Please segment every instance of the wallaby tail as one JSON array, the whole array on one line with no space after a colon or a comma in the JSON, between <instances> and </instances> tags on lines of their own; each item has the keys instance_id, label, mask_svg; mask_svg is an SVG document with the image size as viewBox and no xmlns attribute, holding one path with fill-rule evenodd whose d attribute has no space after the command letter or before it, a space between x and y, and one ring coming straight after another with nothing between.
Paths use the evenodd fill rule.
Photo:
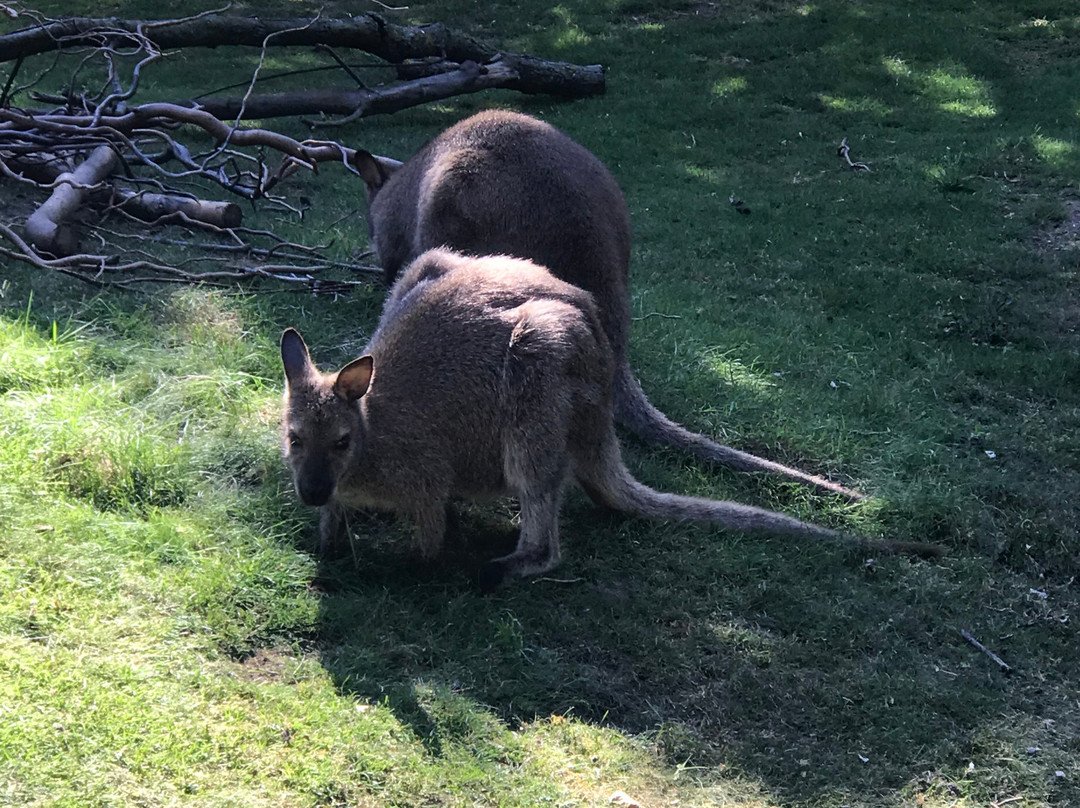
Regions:
<instances>
[{"instance_id":1,"label":"wallaby tail","mask_svg":"<svg viewBox=\"0 0 1080 808\"><path fill-rule=\"evenodd\" d=\"M719 444L703 435L692 432L672 421L649 401L639 383L633 376L627 363L623 362L616 372L614 395L614 412L616 420L647 442L668 445L694 454L704 459L738 471L765 471L777 474L856 501L865 498L862 493L821 477Z\"/></svg>"},{"instance_id":2,"label":"wallaby tail","mask_svg":"<svg viewBox=\"0 0 1080 808\"><path fill-rule=\"evenodd\" d=\"M642 516L665 520L706 522L737 531L778 534L815 539L826 539L852 544L878 553L915 555L931 559L942 555L942 548L936 545L916 542L898 542L866 539L802 521L777 512L729 501L714 500L659 492L637 481L623 464L616 437L612 429L594 455L579 459L575 469L579 482L590 497L598 504Z\"/></svg>"}]
</instances>

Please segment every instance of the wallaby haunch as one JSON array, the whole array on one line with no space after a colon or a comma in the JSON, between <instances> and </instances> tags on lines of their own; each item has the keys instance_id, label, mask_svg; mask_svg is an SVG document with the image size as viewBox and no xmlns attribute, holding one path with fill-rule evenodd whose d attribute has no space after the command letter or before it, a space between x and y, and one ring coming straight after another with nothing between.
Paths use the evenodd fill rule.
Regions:
<instances>
[{"instance_id":1,"label":"wallaby haunch","mask_svg":"<svg viewBox=\"0 0 1080 808\"><path fill-rule=\"evenodd\" d=\"M627 349L631 319L628 284L631 245L630 222L624 197L614 177L594 154L552 126L524 114L489 110L472 116L440 134L404 164L357 150L356 167L367 185L369 230L389 285L407 263L428 249L443 246L472 255L504 254L530 259L548 268L556 277L593 293L614 354L613 403L616 420L647 441L668 444L737 470L773 472L856 500L863 495L836 483L717 443L671 421L651 404L628 366Z\"/></svg>"},{"instance_id":2,"label":"wallaby haunch","mask_svg":"<svg viewBox=\"0 0 1080 808\"><path fill-rule=\"evenodd\" d=\"M368 506L410 514L419 528L420 553L430 560L442 549L447 501L453 496L476 497L509 494L519 499L522 514L520 539L514 552L489 562L481 572L480 585L490 589L509 575L529 575L549 570L559 562L558 515L566 483L574 478L598 504L648 517L713 522L726 528L855 541L880 550L934 554L932 546L856 539L771 511L729 502L659 493L636 481L624 467L610 411L614 357L592 296L529 261L501 256L472 258L437 248L420 256L395 283L365 354L331 375L318 372L299 333L286 329L280 345L285 374L284 449L301 501L323 508L320 539L324 548L338 530L341 509Z\"/></svg>"}]
</instances>

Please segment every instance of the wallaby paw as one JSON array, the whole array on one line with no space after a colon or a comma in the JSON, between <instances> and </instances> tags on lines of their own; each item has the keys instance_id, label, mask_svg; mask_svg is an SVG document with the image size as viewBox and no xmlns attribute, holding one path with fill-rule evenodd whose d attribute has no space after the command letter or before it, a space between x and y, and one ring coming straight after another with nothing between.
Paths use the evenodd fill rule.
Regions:
<instances>
[{"instance_id":1,"label":"wallaby paw","mask_svg":"<svg viewBox=\"0 0 1080 808\"><path fill-rule=\"evenodd\" d=\"M336 561L350 554L350 539L346 536L336 534L332 536L321 536L319 540L318 551L318 556L321 561Z\"/></svg>"}]
</instances>

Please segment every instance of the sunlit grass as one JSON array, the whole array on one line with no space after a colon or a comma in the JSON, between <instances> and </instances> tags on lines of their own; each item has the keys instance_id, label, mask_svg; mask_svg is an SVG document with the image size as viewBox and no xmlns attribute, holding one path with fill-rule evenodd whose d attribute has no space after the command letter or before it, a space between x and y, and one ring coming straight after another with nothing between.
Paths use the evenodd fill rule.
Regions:
<instances>
[{"instance_id":1,"label":"sunlit grass","mask_svg":"<svg viewBox=\"0 0 1080 808\"><path fill-rule=\"evenodd\" d=\"M855 484L869 496L855 505L764 476L729 473L623 436L627 465L654 487L773 508L866 537L940 542L948 556L933 562L608 514L571 489L562 515L563 568L482 598L471 589L470 563L511 538L517 510L505 501L457 507L457 546L444 564L420 570L407 550L408 523L357 516L355 557L322 563L313 554L317 515L297 502L279 455L279 334L295 324L329 366L355 357L378 319L379 287L341 298L163 288L138 297L94 290L8 263L0 290L0 806L603 806L620 790L645 806L1063 806L1077 803L1075 611L1078 433L1074 255L1045 240L1068 224L1078 182L1074 52L1080 27L1064 0L1036 10L981 6L814 3L583 0L551 5L443 1L381 14L394 21L462 23L515 50L606 65L607 95L574 103L498 90L333 130L329 136L403 159L443 127L486 105L517 107L552 121L600 155L625 187L633 219L631 363L650 396L665 412L730 444ZM298 175L280 190L312 199L306 216L251 217L300 241L331 241L344 253L364 246L363 189L343 170ZM251 75L255 51L224 48L183 54L146 79L155 94L188 96ZM1009 676L959 635L964 627L1016 668ZM872 171L853 173L835 153L843 136ZM271 2L260 14L313 15L308 3ZM276 70L319 61L307 52L273 55ZM149 17L161 10L133 0L108 11ZM310 131L286 119L263 122L304 138ZM323 15L363 13L332 2Z\"/></svg>"},{"instance_id":2,"label":"sunlit grass","mask_svg":"<svg viewBox=\"0 0 1080 808\"><path fill-rule=\"evenodd\" d=\"M1031 139L1032 145L1037 155L1055 169L1066 169L1069 163L1076 161L1077 149L1076 144L1062 139L1049 137L1037 133Z\"/></svg>"},{"instance_id":3,"label":"sunlit grass","mask_svg":"<svg viewBox=\"0 0 1080 808\"><path fill-rule=\"evenodd\" d=\"M870 97L849 97L824 95L820 98L826 106L839 112L846 112L869 113L876 116L884 117L894 112L891 108L877 99Z\"/></svg>"},{"instance_id":4,"label":"sunlit grass","mask_svg":"<svg viewBox=\"0 0 1080 808\"><path fill-rule=\"evenodd\" d=\"M714 83L711 90L713 95L723 98L747 90L748 84L746 78L739 76L721 78Z\"/></svg>"},{"instance_id":5,"label":"sunlit grass","mask_svg":"<svg viewBox=\"0 0 1080 808\"><path fill-rule=\"evenodd\" d=\"M586 45L591 41L591 37L574 22L573 15L568 7L560 5L553 8L552 13L558 18L560 29L556 36L555 41L556 46L563 48Z\"/></svg>"},{"instance_id":6,"label":"sunlit grass","mask_svg":"<svg viewBox=\"0 0 1080 808\"><path fill-rule=\"evenodd\" d=\"M918 77L918 81L929 99L936 103L944 111L967 117L978 118L993 117L997 111L990 94L988 83L958 69L941 67L930 71Z\"/></svg>"}]
</instances>

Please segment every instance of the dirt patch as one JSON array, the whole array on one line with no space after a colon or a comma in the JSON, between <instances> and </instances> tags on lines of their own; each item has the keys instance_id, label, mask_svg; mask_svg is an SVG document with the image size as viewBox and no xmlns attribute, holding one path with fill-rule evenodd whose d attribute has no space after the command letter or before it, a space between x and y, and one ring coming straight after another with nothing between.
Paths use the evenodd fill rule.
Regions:
<instances>
[{"instance_id":1,"label":"dirt patch","mask_svg":"<svg viewBox=\"0 0 1080 808\"><path fill-rule=\"evenodd\" d=\"M1080 198L1067 198L1062 201L1065 216L1038 229L1035 236L1035 248L1038 253L1052 260L1058 266L1060 292L1047 308L1047 324L1058 334L1076 336L1080 331L1080 298L1075 281L1080 271Z\"/></svg>"},{"instance_id":2,"label":"dirt patch","mask_svg":"<svg viewBox=\"0 0 1080 808\"><path fill-rule=\"evenodd\" d=\"M252 681L262 683L278 682L290 679L298 666L298 660L291 650L285 649L272 649L260 648L234 667L240 677Z\"/></svg>"},{"instance_id":3,"label":"dirt patch","mask_svg":"<svg viewBox=\"0 0 1080 808\"><path fill-rule=\"evenodd\" d=\"M1061 220L1043 228L1037 233L1037 242L1040 252L1080 251L1080 199L1064 199L1063 203L1066 211L1065 215Z\"/></svg>"}]
</instances>

